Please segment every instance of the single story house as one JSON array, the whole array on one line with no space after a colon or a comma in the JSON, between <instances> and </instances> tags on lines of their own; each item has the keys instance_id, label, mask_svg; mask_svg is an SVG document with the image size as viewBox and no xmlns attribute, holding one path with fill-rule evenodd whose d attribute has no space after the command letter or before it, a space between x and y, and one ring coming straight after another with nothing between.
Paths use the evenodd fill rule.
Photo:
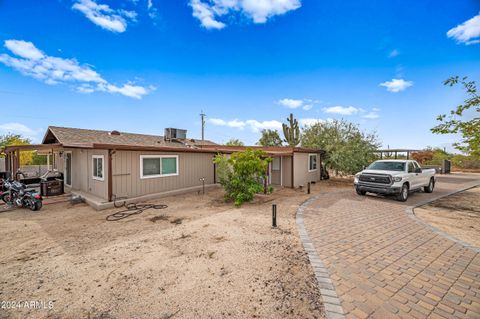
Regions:
<instances>
[{"instance_id":1,"label":"single story house","mask_svg":"<svg viewBox=\"0 0 480 319\"><path fill-rule=\"evenodd\" d=\"M48 162L52 169L63 173L66 190L83 197L89 204L98 209L111 207L115 198L127 198L130 202L201 189L203 182L208 187L218 184L213 158L217 153L228 154L244 150L248 147L233 147L216 144L212 142L186 138L186 130L174 129L165 129L165 136L160 136L128 133L116 131L106 131L49 126L41 144L5 147L3 151L6 155L6 170L15 173L19 167L20 151L36 150L40 154L48 155ZM298 147L263 147L253 146L254 149L263 149L272 159L268 171L268 183L272 185L291 187L305 186L309 182L319 181L323 151Z\"/></svg>"}]
</instances>

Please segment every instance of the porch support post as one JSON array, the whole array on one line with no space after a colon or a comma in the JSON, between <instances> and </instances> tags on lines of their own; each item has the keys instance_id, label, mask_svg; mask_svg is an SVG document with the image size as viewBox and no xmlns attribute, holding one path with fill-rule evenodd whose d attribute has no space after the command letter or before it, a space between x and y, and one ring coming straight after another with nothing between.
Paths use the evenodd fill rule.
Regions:
<instances>
[{"instance_id":1,"label":"porch support post","mask_svg":"<svg viewBox=\"0 0 480 319\"><path fill-rule=\"evenodd\" d=\"M6 152L5 164L5 168L6 172L9 172L10 170L10 153L8 152Z\"/></svg>"},{"instance_id":2,"label":"porch support post","mask_svg":"<svg viewBox=\"0 0 480 319\"><path fill-rule=\"evenodd\" d=\"M16 154L15 157L15 165L14 169L15 179L17 179L17 174L16 174L18 169L20 168L20 151L18 150L14 153Z\"/></svg>"},{"instance_id":3,"label":"porch support post","mask_svg":"<svg viewBox=\"0 0 480 319\"><path fill-rule=\"evenodd\" d=\"M108 156L107 175L107 199L110 203L112 200L113 180L112 181L113 176L112 171L112 155L113 151L112 150L108 150Z\"/></svg>"},{"instance_id":4,"label":"porch support post","mask_svg":"<svg viewBox=\"0 0 480 319\"><path fill-rule=\"evenodd\" d=\"M292 149L291 165L291 186L294 190L295 187L294 182L294 152Z\"/></svg>"}]
</instances>

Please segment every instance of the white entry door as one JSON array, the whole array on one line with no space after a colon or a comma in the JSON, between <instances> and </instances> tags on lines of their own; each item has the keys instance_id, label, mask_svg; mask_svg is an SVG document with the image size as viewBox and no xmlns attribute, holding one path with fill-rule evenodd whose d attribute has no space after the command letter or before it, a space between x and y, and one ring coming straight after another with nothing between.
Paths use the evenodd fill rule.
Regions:
<instances>
[{"instance_id":1,"label":"white entry door","mask_svg":"<svg viewBox=\"0 0 480 319\"><path fill-rule=\"evenodd\" d=\"M65 152L64 157L64 181L65 185L72 187L72 153L70 152Z\"/></svg>"}]
</instances>

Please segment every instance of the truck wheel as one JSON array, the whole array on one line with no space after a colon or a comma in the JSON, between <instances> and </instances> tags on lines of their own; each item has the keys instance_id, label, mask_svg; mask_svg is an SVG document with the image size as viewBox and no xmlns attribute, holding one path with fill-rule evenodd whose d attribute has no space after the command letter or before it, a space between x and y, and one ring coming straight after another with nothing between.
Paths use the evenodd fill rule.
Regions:
<instances>
[{"instance_id":1,"label":"truck wheel","mask_svg":"<svg viewBox=\"0 0 480 319\"><path fill-rule=\"evenodd\" d=\"M427 193L432 193L434 189L434 183L435 185L433 178L432 179L431 178L428 186L424 187L424 192Z\"/></svg>"},{"instance_id":2,"label":"truck wheel","mask_svg":"<svg viewBox=\"0 0 480 319\"><path fill-rule=\"evenodd\" d=\"M408 198L409 192L409 188L407 184L404 184L402 187L400 194L397 195L397 199L398 201L405 202Z\"/></svg>"},{"instance_id":3,"label":"truck wheel","mask_svg":"<svg viewBox=\"0 0 480 319\"><path fill-rule=\"evenodd\" d=\"M366 191L362 191L357 188L356 187L356 192L357 194L362 196L366 195Z\"/></svg>"}]
</instances>

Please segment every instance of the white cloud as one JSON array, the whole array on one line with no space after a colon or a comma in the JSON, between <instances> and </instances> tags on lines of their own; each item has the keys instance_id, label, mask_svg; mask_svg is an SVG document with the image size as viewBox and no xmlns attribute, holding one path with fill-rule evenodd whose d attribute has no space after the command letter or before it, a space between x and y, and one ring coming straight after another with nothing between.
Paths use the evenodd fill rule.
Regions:
<instances>
[{"instance_id":1,"label":"white cloud","mask_svg":"<svg viewBox=\"0 0 480 319\"><path fill-rule=\"evenodd\" d=\"M344 115L352 115L357 113L362 110L358 108L356 108L352 106L347 107L339 106L332 106L334 107L323 108L323 111L327 113L330 113Z\"/></svg>"},{"instance_id":2,"label":"white cloud","mask_svg":"<svg viewBox=\"0 0 480 319\"><path fill-rule=\"evenodd\" d=\"M72 7L72 9L77 10L83 13L90 21L106 30L120 33L125 32L129 21L135 21L137 14L132 11L128 11L120 9L118 10L111 9L108 5L104 4L99 4L92 0L77 0Z\"/></svg>"},{"instance_id":3,"label":"white cloud","mask_svg":"<svg viewBox=\"0 0 480 319\"><path fill-rule=\"evenodd\" d=\"M215 11L210 4L206 4L199 0L191 0L190 5L193 11L193 16L198 19L199 19L203 27L207 29L222 29L227 25L215 19L215 15L216 15Z\"/></svg>"},{"instance_id":4,"label":"white cloud","mask_svg":"<svg viewBox=\"0 0 480 319\"><path fill-rule=\"evenodd\" d=\"M314 104L316 104L320 102L309 99L298 99L284 98L276 102L285 107L292 109L296 109L301 107L301 108L305 110L309 110L313 108Z\"/></svg>"},{"instance_id":5,"label":"white cloud","mask_svg":"<svg viewBox=\"0 0 480 319\"><path fill-rule=\"evenodd\" d=\"M193 10L193 16L200 20L202 26L208 29L222 29L227 25L217 19L232 13L241 13L250 19L255 23L265 23L270 18L276 15L281 15L301 7L301 0L190 0L190 5Z\"/></svg>"},{"instance_id":6,"label":"white cloud","mask_svg":"<svg viewBox=\"0 0 480 319\"><path fill-rule=\"evenodd\" d=\"M321 119L309 118L303 118L298 120L301 126L311 126L318 123L322 123L325 121Z\"/></svg>"},{"instance_id":7,"label":"white cloud","mask_svg":"<svg viewBox=\"0 0 480 319\"><path fill-rule=\"evenodd\" d=\"M235 128L242 130L246 127L248 127L254 132L258 132L264 129L277 129L275 130L281 129L282 123L278 121L274 120L268 121L248 120L244 121L236 119L228 121L221 119L217 118L208 119L210 123L217 126L224 126L228 127Z\"/></svg>"},{"instance_id":8,"label":"white cloud","mask_svg":"<svg viewBox=\"0 0 480 319\"><path fill-rule=\"evenodd\" d=\"M5 43L5 47L18 56L19 56L26 59L34 60L38 60L44 57L44 54L39 50L30 42L11 40L6 40Z\"/></svg>"},{"instance_id":9,"label":"white cloud","mask_svg":"<svg viewBox=\"0 0 480 319\"><path fill-rule=\"evenodd\" d=\"M41 50L37 49L33 43L20 40L6 40L5 47L19 57L16 57L5 54L0 54L0 62L15 69L25 75L42 81L50 85L55 85L61 83L69 83L73 84L76 90L83 93L91 93L95 91L101 91L111 93L118 93L130 97L139 99L150 92L153 88L147 88L129 83L119 86L110 83L88 65L81 65L76 59L67 59L45 55Z\"/></svg>"},{"instance_id":10,"label":"white cloud","mask_svg":"<svg viewBox=\"0 0 480 319\"><path fill-rule=\"evenodd\" d=\"M282 128L282 123L278 121L274 120L268 121L264 121L260 122L256 120L247 120L245 124L249 125L252 130L252 131L256 132L260 131L264 129L272 129L277 130Z\"/></svg>"},{"instance_id":11,"label":"white cloud","mask_svg":"<svg viewBox=\"0 0 480 319\"><path fill-rule=\"evenodd\" d=\"M362 116L363 118L370 119L376 119L380 117L378 113L374 112L370 112Z\"/></svg>"},{"instance_id":12,"label":"white cloud","mask_svg":"<svg viewBox=\"0 0 480 319\"><path fill-rule=\"evenodd\" d=\"M403 79L392 79L391 81L387 81L380 84L378 85L386 87L389 92L397 93L405 90L410 87L414 84L412 81L406 81Z\"/></svg>"},{"instance_id":13,"label":"white cloud","mask_svg":"<svg viewBox=\"0 0 480 319\"><path fill-rule=\"evenodd\" d=\"M376 107L372 108L372 111L377 112L381 110L378 108L374 108Z\"/></svg>"},{"instance_id":14,"label":"white cloud","mask_svg":"<svg viewBox=\"0 0 480 319\"><path fill-rule=\"evenodd\" d=\"M455 39L459 43L463 43L467 45L475 44L480 43L480 13L472 18L462 23L451 29L447 33L447 37Z\"/></svg>"},{"instance_id":15,"label":"white cloud","mask_svg":"<svg viewBox=\"0 0 480 319\"><path fill-rule=\"evenodd\" d=\"M278 101L279 104L284 106L288 108L295 109L301 107L303 104L303 100L293 99L285 98Z\"/></svg>"},{"instance_id":16,"label":"white cloud","mask_svg":"<svg viewBox=\"0 0 480 319\"><path fill-rule=\"evenodd\" d=\"M0 132L4 133L8 133L19 134L23 136L21 137L25 137L30 139L34 142L38 142L39 139L43 131L43 129L33 129L23 124L14 122L12 122L8 123L0 124Z\"/></svg>"},{"instance_id":17,"label":"white cloud","mask_svg":"<svg viewBox=\"0 0 480 319\"><path fill-rule=\"evenodd\" d=\"M397 49L393 49L389 54L388 57L391 58L397 57L400 53Z\"/></svg>"},{"instance_id":18,"label":"white cloud","mask_svg":"<svg viewBox=\"0 0 480 319\"><path fill-rule=\"evenodd\" d=\"M7 123L3 124L0 124L0 130L13 133L33 134L36 134L36 131L28 127L23 124L17 123Z\"/></svg>"}]
</instances>

